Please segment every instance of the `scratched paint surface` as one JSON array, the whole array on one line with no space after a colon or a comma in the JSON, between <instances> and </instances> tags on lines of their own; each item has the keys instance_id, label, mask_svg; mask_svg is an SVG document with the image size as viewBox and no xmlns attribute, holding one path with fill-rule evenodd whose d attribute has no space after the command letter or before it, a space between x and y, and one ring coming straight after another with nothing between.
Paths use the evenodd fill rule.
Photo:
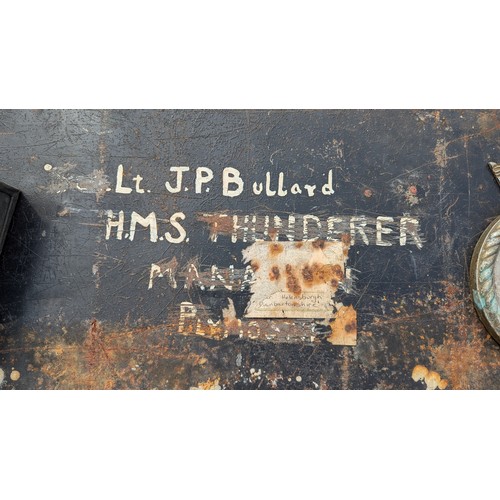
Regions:
<instances>
[{"instance_id":1,"label":"scratched paint surface","mask_svg":"<svg viewBox=\"0 0 500 500\"><path fill-rule=\"evenodd\" d=\"M468 265L478 236L498 214L500 192L486 165L500 158L500 114L495 111L72 111L0 111L0 180L23 191L0 260L0 384L3 389L66 388L87 389L193 389L479 389L500 387L500 349L476 318L468 288ZM249 317L246 313L260 271L244 262L244 254L257 240L269 248L310 240L320 245L347 243L346 268L320 275L320 287L332 287L336 307L332 318ZM290 271L302 287L319 274L305 263ZM178 179L173 166L189 167ZM276 277L266 260L266 280ZM286 276L286 262L278 271Z\"/></svg>"}]
</instances>

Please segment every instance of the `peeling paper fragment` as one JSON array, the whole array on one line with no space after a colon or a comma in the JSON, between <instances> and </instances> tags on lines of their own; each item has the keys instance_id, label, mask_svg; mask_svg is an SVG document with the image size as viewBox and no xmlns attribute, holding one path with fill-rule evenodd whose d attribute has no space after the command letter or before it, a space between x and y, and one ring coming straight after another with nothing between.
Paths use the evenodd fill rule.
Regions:
<instances>
[{"instance_id":1,"label":"peeling paper fragment","mask_svg":"<svg viewBox=\"0 0 500 500\"><path fill-rule=\"evenodd\" d=\"M334 320L330 321L330 325L332 333L327 339L327 341L334 345L346 345L355 346L357 341L357 314L353 306L341 306L335 316Z\"/></svg>"},{"instance_id":2,"label":"peeling paper fragment","mask_svg":"<svg viewBox=\"0 0 500 500\"><path fill-rule=\"evenodd\" d=\"M299 242L269 242L257 241L243 251L244 263L250 263L254 273L254 279L250 289L252 296L244 316L250 318L307 318L328 319L333 316L334 306L333 297L346 276L346 262L350 241L328 242L321 240Z\"/></svg>"}]
</instances>

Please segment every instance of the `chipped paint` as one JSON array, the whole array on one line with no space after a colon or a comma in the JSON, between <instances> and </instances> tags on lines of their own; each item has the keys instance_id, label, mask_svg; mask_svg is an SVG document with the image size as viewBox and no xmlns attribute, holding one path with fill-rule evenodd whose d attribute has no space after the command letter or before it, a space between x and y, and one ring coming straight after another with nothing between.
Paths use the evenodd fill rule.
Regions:
<instances>
[{"instance_id":1,"label":"chipped paint","mask_svg":"<svg viewBox=\"0 0 500 500\"><path fill-rule=\"evenodd\" d=\"M189 389L183 381L187 370L201 382L206 381L207 358L191 352L174 352L165 341L165 333L153 328L133 329L123 329L119 331L105 331L99 321L93 320L88 327L86 338L83 344L58 340L34 347L34 358L30 370L40 370L41 376L38 380L38 384L50 389L90 389L149 388L176 388Z\"/></svg>"},{"instance_id":2,"label":"chipped paint","mask_svg":"<svg viewBox=\"0 0 500 500\"><path fill-rule=\"evenodd\" d=\"M236 311L234 305L233 300L229 298L228 300L228 304L227 308L222 309L223 321L224 327L226 332L231 333L239 333L241 326L241 321L236 316Z\"/></svg>"},{"instance_id":3,"label":"chipped paint","mask_svg":"<svg viewBox=\"0 0 500 500\"><path fill-rule=\"evenodd\" d=\"M202 305L197 306L190 302L182 302L179 307L178 329L178 333L184 335L195 335L206 336L217 339L225 338L230 333L224 327L226 323L219 320L215 322L210 318L206 308ZM232 321L228 320L228 324L232 326ZM228 316L229 312L225 312Z\"/></svg>"},{"instance_id":4,"label":"chipped paint","mask_svg":"<svg viewBox=\"0 0 500 500\"><path fill-rule=\"evenodd\" d=\"M77 191L84 193L88 193L95 194L98 202L110 188L110 182L109 178L105 173L103 169L94 169L89 175L80 175L72 173L78 165L68 162L58 167L54 167L48 164L44 165L44 169L50 176L50 180L39 188L51 194L59 194L64 193L70 190Z\"/></svg>"},{"instance_id":5,"label":"chipped paint","mask_svg":"<svg viewBox=\"0 0 500 500\"><path fill-rule=\"evenodd\" d=\"M325 215L322 210L318 215L290 213L286 215L276 215L213 213L197 214L197 220L204 222L208 225L210 233L209 238L212 243L218 242L221 237L230 237L231 243L243 242L248 243L263 241L279 241L298 242L320 240L328 242L335 242L342 241L349 236L351 245L401 246L414 245L421 249L425 240L421 232L419 219L408 214L398 217L380 215L375 217L361 214L349 216L341 215Z\"/></svg>"},{"instance_id":6,"label":"chipped paint","mask_svg":"<svg viewBox=\"0 0 500 500\"><path fill-rule=\"evenodd\" d=\"M438 167L442 168L446 168L449 158L447 154L447 150L448 144L444 139L438 139L433 152L434 152L435 161Z\"/></svg>"},{"instance_id":7,"label":"chipped paint","mask_svg":"<svg viewBox=\"0 0 500 500\"><path fill-rule=\"evenodd\" d=\"M448 382L442 379L440 375L436 372L428 369L424 366L420 365L416 365L412 372L412 378L415 382L424 381L427 390L434 390L437 388L443 390L448 386Z\"/></svg>"},{"instance_id":8,"label":"chipped paint","mask_svg":"<svg viewBox=\"0 0 500 500\"><path fill-rule=\"evenodd\" d=\"M476 338L470 341L446 339L443 344L432 348L432 357L433 365L437 369L446 374L453 389L471 389L481 387L485 381L486 373L480 373L490 364L487 360L487 354L484 348L484 340ZM496 362L493 366L497 366Z\"/></svg>"},{"instance_id":9,"label":"chipped paint","mask_svg":"<svg viewBox=\"0 0 500 500\"><path fill-rule=\"evenodd\" d=\"M178 266L178 262L175 256L170 259L165 258L155 263L151 264L149 276L148 290L153 288L153 283L156 278L162 278L166 277L168 281L170 287L177 288L176 273Z\"/></svg>"},{"instance_id":10,"label":"chipped paint","mask_svg":"<svg viewBox=\"0 0 500 500\"><path fill-rule=\"evenodd\" d=\"M220 379L218 378L214 378L216 379L210 379L204 382L199 383L197 387L191 387L191 390L221 390L222 388L219 383Z\"/></svg>"},{"instance_id":11,"label":"chipped paint","mask_svg":"<svg viewBox=\"0 0 500 500\"><path fill-rule=\"evenodd\" d=\"M487 340L492 340L483 334L484 329L480 323L473 309L473 304L471 299L464 297L464 291L454 283L446 283L445 288L445 299L442 307L446 320L446 330L447 336L441 344L430 346L431 365L435 370L445 375L452 389L471 389L484 387L488 380L488 373L500 367L500 359L495 359L490 356L496 352L486 349Z\"/></svg>"}]
</instances>

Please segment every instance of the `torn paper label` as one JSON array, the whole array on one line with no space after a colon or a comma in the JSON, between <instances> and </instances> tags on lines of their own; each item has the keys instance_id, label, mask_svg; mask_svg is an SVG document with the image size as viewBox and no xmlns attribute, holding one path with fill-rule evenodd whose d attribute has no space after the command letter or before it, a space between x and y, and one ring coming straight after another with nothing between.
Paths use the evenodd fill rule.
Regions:
<instances>
[{"instance_id":1,"label":"torn paper label","mask_svg":"<svg viewBox=\"0 0 500 500\"><path fill-rule=\"evenodd\" d=\"M252 296L244 316L250 318L331 318L334 313L333 297L346 278L346 265L349 241L329 242L321 240L299 242L269 242L257 241L243 251L244 262L251 264L254 274L254 279L251 288Z\"/></svg>"}]
</instances>

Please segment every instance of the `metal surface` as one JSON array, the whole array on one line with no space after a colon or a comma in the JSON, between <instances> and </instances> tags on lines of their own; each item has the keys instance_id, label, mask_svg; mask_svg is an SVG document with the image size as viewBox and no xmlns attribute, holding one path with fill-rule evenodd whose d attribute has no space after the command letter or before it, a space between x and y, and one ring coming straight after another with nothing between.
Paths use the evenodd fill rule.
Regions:
<instances>
[{"instance_id":1,"label":"metal surface","mask_svg":"<svg viewBox=\"0 0 500 500\"><path fill-rule=\"evenodd\" d=\"M473 294L474 303L481 319L492 336L500 343L500 261L499 257L500 251L500 216L485 230L474 251L471 264L471 287Z\"/></svg>"},{"instance_id":2,"label":"metal surface","mask_svg":"<svg viewBox=\"0 0 500 500\"><path fill-rule=\"evenodd\" d=\"M3 389L59 388L344 389L479 389L500 387L500 350L476 316L469 286L469 267L474 247L482 231L499 215L498 191L486 164L500 157L500 114L496 111L446 110L360 111L34 111L0 111L0 177L22 191L0 261L0 378ZM301 318L301 308L326 311L332 296L332 314ZM254 317L246 316L252 297L260 297ZM180 185L171 167L187 166ZM260 317L273 300L273 317ZM239 193L235 170L245 183Z\"/></svg>"},{"instance_id":3,"label":"metal surface","mask_svg":"<svg viewBox=\"0 0 500 500\"><path fill-rule=\"evenodd\" d=\"M500 165L497 164L493 162L491 162L490 161L489 166L499 185L500 185Z\"/></svg>"}]
</instances>

